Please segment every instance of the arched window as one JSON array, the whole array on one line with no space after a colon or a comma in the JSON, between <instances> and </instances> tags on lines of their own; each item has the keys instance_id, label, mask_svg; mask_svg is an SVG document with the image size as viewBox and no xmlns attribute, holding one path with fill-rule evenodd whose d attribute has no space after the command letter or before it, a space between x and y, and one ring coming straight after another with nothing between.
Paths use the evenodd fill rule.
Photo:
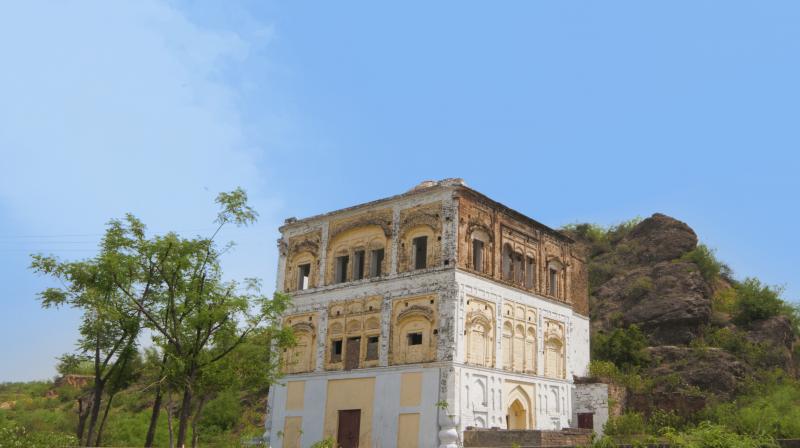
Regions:
<instances>
[{"instance_id":1,"label":"arched window","mask_svg":"<svg viewBox=\"0 0 800 448\"><path fill-rule=\"evenodd\" d=\"M532 290L535 286L536 280L536 267L535 258L531 256L527 256L525 264L525 287Z\"/></svg>"},{"instance_id":2,"label":"arched window","mask_svg":"<svg viewBox=\"0 0 800 448\"><path fill-rule=\"evenodd\" d=\"M469 326L467 333L467 345L468 349L467 354L467 362L472 364L484 366L490 366L492 355L492 348L491 323L483 314L476 314L470 319Z\"/></svg>"},{"instance_id":3,"label":"arched window","mask_svg":"<svg viewBox=\"0 0 800 448\"><path fill-rule=\"evenodd\" d=\"M563 289L561 282L562 265L558 260L553 260L548 263L548 286L547 290L549 295L555 297L560 297Z\"/></svg>"},{"instance_id":4,"label":"arched window","mask_svg":"<svg viewBox=\"0 0 800 448\"><path fill-rule=\"evenodd\" d=\"M545 375L550 377L559 378L564 378L564 361L563 344L561 340L554 338L549 338L545 344Z\"/></svg>"},{"instance_id":5,"label":"arched window","mask_svg":"<svg viewBox=\"0 0 800 448\"><path fill-rule=\"evenodd\" d=\"M300 323L292 326L295 336L295 345L287 350L285 362L287 373L299 373L312 371L314 367L315 349L314 351L316 336L315 331L315 327L309 323Z\"/></svg>"},{"instance_id":6,"label":"arched window","mask_svg":"<svg viewBox=\"0 0 800 448\"><path fill-rule=\"evenodd\" d=\"M526 372L531 373L536 373L536 360L537 356L536 339L536 333L534 327L529 327L527 331L525 354L525 368Z\"/></svg>"},{"instance_id":7,"label":"arched window","mask_svg":"<svg viewBox=\"0 0 800 448\"><path fill-rule=\"evenodd\" d=\"M512 355L513 359L513 370L520 372L524 370L525 350L525 331L523 326L518 324L515 329L513 343L513 351Z\"/></svg>"},{"instance_id":8,"label":"arched window","mask_svg":"<svg viewBox=\"0 0 800 448\"><path fill-rule=\"evenodd\" d=\"M503 368L508 370L512 370L512 351L513 329L512 324L508 321L504 322L503 331L502 347L503 357Z\"/></svg>"},{"instance_id":9,"label":"arched window","mask_svg":"<svg viewBox=\"0 0 800 448\"><path fill-rule=\"evenodd\" d=\"M374 276L379 276L385 271L384 254L388 241L387 230L376 224L371 224L350 228L339 232L332 236L328 244L328 252L326 274L327 283L331 284L355 281Z\"/></svg>"},{"instance_id":10,"label":"arched window","mask_svg":"<svg viewBox=\"0 0 800 448\"><path fill-rule=\"evenodd\" d=\"M511 246L505 243L502 250L502 276L504 280L509 281L513 281L512 272L512 256L513 252Z\"/></svg>"},{"instance_id":11,"label":"arched window","mask_svg":"<svg viewBox=\"0 0 800 448\"><path fill-rule=\"evenodd\" d=\"M404 301L401 299L396 302L396 306L403 302L402 310L396 314L393 331L392 360L394 364L403 364L429 362L435 360L435 340L433 330L433 310L427 306L417 303L406 307Z\"/></svg>"},{"instance_id":12,"label":"arched window","mask_svg":"<svg viewBox=\"0 0 800 448\"><path fill-rule=\"evenodd\" d=\"M471 233L471 268L479 272L488 272L489 263L487 254L490 240L489 235L485 230L477 229Z\"/></svg>"}]
</instances>

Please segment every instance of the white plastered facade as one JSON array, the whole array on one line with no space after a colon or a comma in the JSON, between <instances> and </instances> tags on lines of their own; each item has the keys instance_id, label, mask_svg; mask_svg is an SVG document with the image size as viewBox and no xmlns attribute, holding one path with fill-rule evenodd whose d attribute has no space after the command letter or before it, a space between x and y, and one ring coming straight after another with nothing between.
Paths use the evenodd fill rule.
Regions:
<instances>
[{"instance_id":1,"label":"white plastered facade","mask_svg":"<svg viewBox=\"0 0 800 448\"><path fill-rule=\"evenodd\" d=\"M372 430L359 446L390 447L398 445L456 447L463 431L468 427L508 427L509 398L525 401L529 429L558 429L575 425L573 376L586 376L589 360L589 319L573 312L571 306L487 279L456 268L458 205L451 188L433 188L430 192L392 198L387 205L392 209L392 234L387 255L388 272L382 277L329 285L325 284L324 275L319 275L311 290L294 292L290 315L314 313L317 324L314 371L288 375L270 391L265 434L271 447L296 446L306 447L330 434L330 415L326 415L329 398L329 385L341 380L360 379L371 385L373 396L369 411ZM521 304L536 311L537 371L524 373L504 370L500 354L503 350L501 337L494 337L494 365L478 366L466 363L466 304L471 298L495 304L494 335L501 335L502 317L500 311L505 303ZM374 296L382 296L378 366L349 370L326 370L328 313L330 303ZM436 359L428 363L390 365L393 308L404 297L432 296L436 298L437 324ZM398 273L399 225L401 211L431 203L442 203L441 258L452 262L421 270ZM562 379L544 375L544 320L564 325L564 374ZM321 235L319 272L326 272L329 220L323 216L287 225L282 231L282 240L318 230ZM403 406L401 389L406 374L421 377L419 401ZM416 435L410 443L399 427L409 415L417 415ZM287 385L292 382L303 382L302 404L290 402ZM287 258L281 253L277 276L277 290L283 289ZM292 441L285 440L288 419L299 424L300 430ZM359 209L337 213L337 218L359 213Z\"/></svg>"}]
</instances>

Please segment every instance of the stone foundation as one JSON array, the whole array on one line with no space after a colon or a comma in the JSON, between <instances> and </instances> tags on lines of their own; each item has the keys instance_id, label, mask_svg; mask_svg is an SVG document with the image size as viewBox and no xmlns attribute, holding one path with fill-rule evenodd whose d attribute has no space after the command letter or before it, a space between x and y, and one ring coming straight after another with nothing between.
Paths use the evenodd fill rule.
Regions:
<instances>
[{"instance_id":1,"label":"stone foundation","mask_svg":"<svg viewBox=\"0 0 800 448\"><path fill-rule=\"evenodd\" d=\"M567 428L559 431L529 430L470 429L463 432L463 447L468 448L509 448L517 445L521 448L566 447L585 446L591 442L591 430Z\"/></svg>"}]
</instances>

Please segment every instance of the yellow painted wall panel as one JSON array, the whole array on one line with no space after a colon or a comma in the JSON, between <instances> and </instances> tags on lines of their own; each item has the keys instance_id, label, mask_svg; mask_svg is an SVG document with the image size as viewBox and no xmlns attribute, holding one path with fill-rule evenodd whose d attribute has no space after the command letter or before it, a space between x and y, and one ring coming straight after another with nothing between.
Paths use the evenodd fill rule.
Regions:
<instances>
[{"instance_id":1,"label":"yellow painted wall panel","mask_svg":"<svg viewBox=\"0 0 800 448\"><path fill-rule=\"evenodd\" d=\"M287 383L287 389L286 410L302 410L304 406L304 381L291 381Z\"/></svg>"},{"instance_id":2,"label":"yellow painted wall panel","mask_svg":"<svg viewBox=\"0 0 800 448\"><path fill-rule=\"evenodd\" d=\"M403 373L401 377L400 402L400 406L403 407L419 406L421 401L422 377L422 372L412 372L410 373Z\"/></svg>"},{"instance_id":3,"label":"yellow painted wall panel","mask_svg":"<svg viewBox=\"0 0 800 448\"><path fill-rule=\"evenodd\" d=\"M302 417L296 416L291 417L286 417L283 432L283 448L300 448L300 438L302 434L301 427L302 429Z\"/></svg>"},{"instance_id":4,"label":"yellow painted wall panel","mask_svg":"<svg viewBox=\"0 0 800 448\"><path fill-rule=\"evenodd\" d=\"M405 413L399 415L398 422L397 448L418 448L419 434L419 427L420 413Z\"/></svg>"}]
</instances>

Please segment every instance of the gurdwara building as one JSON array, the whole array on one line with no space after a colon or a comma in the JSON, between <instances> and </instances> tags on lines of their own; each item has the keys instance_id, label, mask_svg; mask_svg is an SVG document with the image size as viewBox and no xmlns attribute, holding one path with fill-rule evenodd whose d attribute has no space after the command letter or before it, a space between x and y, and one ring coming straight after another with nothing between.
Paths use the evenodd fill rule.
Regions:
<instances>
[{"instance_id":1,"label":"gurdwara building","mask_svg":"<svg viewBox=\"0 0 800 448\"><path fill-rule=\"evenodd\" d=\"M589 361L588 279L584 258L570 238L466 186L460 178L424 182L403 194L304 219L289 218L280 229L277 289L292 295L292 305L283 318L285 325L293 328L298 344L281 354L286 376L269 393L265 436L272 447L304 447L330 436L342 447L456 447L465 428L558 429L577 426L576 377L586 377Z\"/></svg>"}]
</instances>

